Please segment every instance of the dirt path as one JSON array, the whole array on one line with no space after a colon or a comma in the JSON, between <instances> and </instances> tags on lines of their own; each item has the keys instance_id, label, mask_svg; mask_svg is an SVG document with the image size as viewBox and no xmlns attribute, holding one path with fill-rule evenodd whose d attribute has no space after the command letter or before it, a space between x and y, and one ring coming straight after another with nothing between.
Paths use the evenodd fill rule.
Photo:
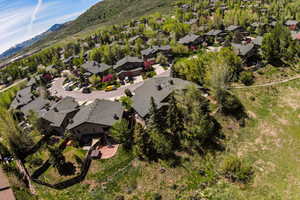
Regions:
<instances>
[{"instance_id":1,"label":"dirt path","mask_svg":"<svg viewBox=\"0 0 300 200\"><path fill-rule=\"evenodd\" d=\"M287 79L278 81L274 81L269 83L262 84L249 86L244 86L228 87L231 89L239 89L252 88L265 87L279 84L284 83L295 80L300 79L300 75L297 75L297 76Z\"/></svg>"}]
</instances>

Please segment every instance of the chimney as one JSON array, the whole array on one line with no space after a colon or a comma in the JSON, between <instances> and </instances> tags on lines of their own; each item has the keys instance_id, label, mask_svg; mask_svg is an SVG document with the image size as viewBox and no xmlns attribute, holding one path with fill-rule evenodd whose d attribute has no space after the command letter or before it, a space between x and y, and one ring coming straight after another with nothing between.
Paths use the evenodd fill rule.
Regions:
<instances>
[{"instance_id":1,"label":"chimney","mask_svg":"<svg viewBox=\"0 0 300 200\"><path fill-rule=\"evenodd\" d=\"M58 112L60 111L56 108L58 107L54 107L53 111L54 109L54 112Z\"/></svg>"},{"instance_id":2,"label":"chimney","mask_svg":"<svg viewBox=\"0 0 300 200\"><path fill-rule=\"evenodd\" d=\"M158 91L162 90L162 86L160 84L156 86Z\"/></svg>"},{"instance_id":3,"label":"chimney","mask_svg":"<svg viewBox=\"0 0 300 200\"><path fill-rule=\"evenodd\" d=\"M114 114L113 118L116 120L119 120L119 116L118 118L117 114Z\"/></svg>"},{"instance_id":4,"label":"chimney","mask_svg":"<svg viewBox=\"0 0 300 200\"><path fill-rule=\"evenodd\" d=\"M171 85L174 85L174 80L170 79L169 82Z\"/></svg>"}]
</instances>

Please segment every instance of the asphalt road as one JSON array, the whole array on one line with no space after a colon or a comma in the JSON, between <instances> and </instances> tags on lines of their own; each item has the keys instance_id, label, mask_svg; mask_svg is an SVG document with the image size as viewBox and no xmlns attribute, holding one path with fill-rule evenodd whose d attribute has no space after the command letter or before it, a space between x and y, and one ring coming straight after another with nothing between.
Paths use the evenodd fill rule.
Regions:
<instances>
[{"instance_id":1,"label":"asphalt road","mask_svg":"<svg viewBox=\"0 0 300 200\"><path fill-rule=\"evenodd\" d=\"M84 94L80 91L66 91L63 87L63 83L65 79L66 78L56 78L52 83L52 85L50 89L49 87L49 92L50 92L52 96L56 96L64 98L64 97L69 96L75 98L76 102L81 102L92 101L96 99L100 99L113 100L122 96L124 96L125 89L128 89L132 91L139 87L144 83L142 82L136 83L128 85L122 86L119 88L113 91L108 92L102 91L93 91L89 94ZM170 72L169 70L168 70L155 77L164 77L169 76Z\"/></svg>"}]
</instances>

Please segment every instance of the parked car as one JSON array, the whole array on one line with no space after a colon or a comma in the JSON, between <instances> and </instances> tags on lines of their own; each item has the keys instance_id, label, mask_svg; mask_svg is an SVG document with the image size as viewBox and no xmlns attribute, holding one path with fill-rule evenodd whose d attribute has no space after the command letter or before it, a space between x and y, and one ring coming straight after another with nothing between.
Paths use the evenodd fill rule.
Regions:
<instances>
[{"instance_id":1,"label":"parked car","mask_svg":"<svg viewBox=\"0 0 300 200\"><path fill-rule=\"evenodd\" d=\"M111 86L107 86L105 89L106 92L112 91L116 89L117 88L113 85L109 85Z\"/></svg>"},{"instance_id":2,"label":"parked car","mask_svg":"<svg viewBox=\"0 0 300 200\"><path fill-rule=\"evenodd\" d=\"M82 89L82 93L87 94L91 93L91 89L86 87Z\"/></svg>"}]
</instances>

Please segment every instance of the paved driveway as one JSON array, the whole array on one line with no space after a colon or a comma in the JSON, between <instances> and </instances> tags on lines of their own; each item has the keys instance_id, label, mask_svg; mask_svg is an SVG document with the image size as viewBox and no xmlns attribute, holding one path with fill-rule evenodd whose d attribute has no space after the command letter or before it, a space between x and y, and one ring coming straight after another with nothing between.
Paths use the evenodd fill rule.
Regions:
<instances>
[{"instance_id":1,"label":"paved driveway","mask_svg":"<svg viewBox=\"0 0 300 200\"><path fill-rule=\"evenodd\" d=\"M125 95L124 93L125 89L129 89L133 92L136 88L140 87L143 83L144 82L140 82L129 85L122 86L116 90L108 92L102 91L93 91L89 94L83 94L82 92L78 91L65 91L63 87L63 83L65 79L66 78L60 77L62 78L53 79L55 80L52 82L52 86L53 87L49 88L49 92L54 96L63 97L61 98L68 96L75 98L77 102L93 101L93 100L97 99L101 99L114 100L119 98L120 97ZM161 74L160 74L155 77L164 77L169 76L170 72L169 69Z\"/></svg>"}]
</instances>

